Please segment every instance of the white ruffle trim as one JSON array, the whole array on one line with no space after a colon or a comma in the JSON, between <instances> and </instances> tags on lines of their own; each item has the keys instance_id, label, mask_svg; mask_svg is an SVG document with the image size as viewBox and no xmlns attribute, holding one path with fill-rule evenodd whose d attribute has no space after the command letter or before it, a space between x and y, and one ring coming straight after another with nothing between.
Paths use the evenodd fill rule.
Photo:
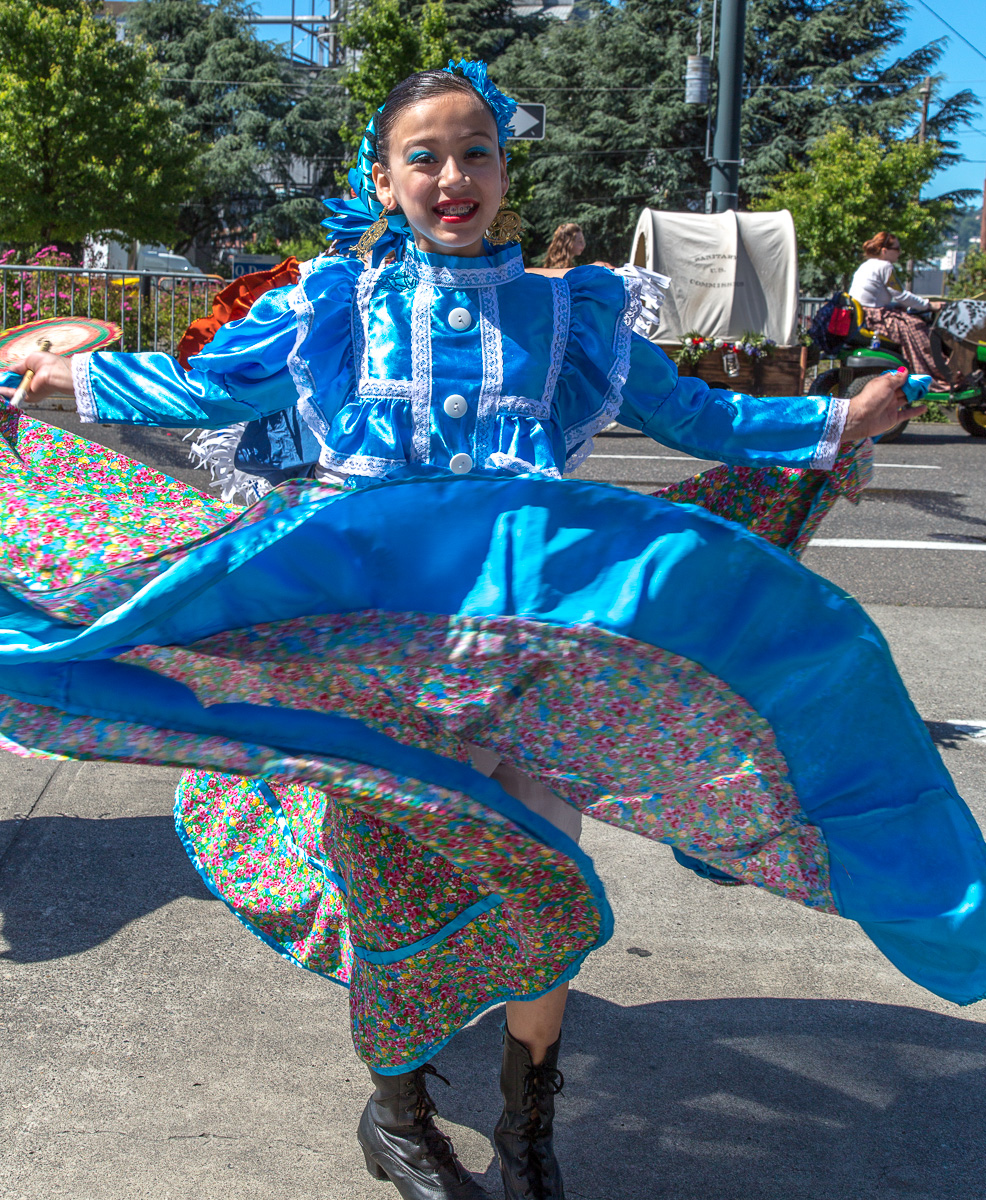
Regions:
<instances>
[{"instance_id":1,"label":"white ruffle trim","mask_svg":"<svg viewBox=\"0 0 986 1200\"><path fill-rule=\"evenodd\" d=\"M832 397L824 431L813 456L810 464L813 469L827 471L831 470L838 456L841 445L842 437L848 414L850 401L846 398Z\"/></svg>"},{"instance_id":2,"label":"white ruffle trim","mask_svg":"<svg viewBox=\"0 0 986 1200\"><path fill-rule=\"evenodd\" d=\"M81 421L85 423L96 423L99 419L89 373L92 351L73 354L70 359L76 408Z\"/></svg>"},{"instance_id":3,"label":"white ruffle trim","mask_svg":"<svg viewBox=\"0 0 986 1200\"><path fill-rule=\"evenodd\" d=\"M612 364L608 376L608 388L601 407L585 420L565 430L565 438L567 455L564 468L565 473L571 473L587 459L594 448L593 437L616 418L622 406L622 392L629 373L633 331L641 313L641 283L635 274L624 274L622 278L624 289L624 305L617 320L612 349Z\"/></svg>"},{"instance_id":4,"label":"white ruffle trim","mask_svg":"<svg viewBox=\"0 0 986 1200\"><path fill-rule=\"evenodd\" d=\"M633 264L627 264L615 270L616 274L637 280L640 285L641 310L634 323L634 331L645 337L652 338L657 334L660 322L660 312L666 293L671 281L670 277Z\"/></svg>"},{"instance_id":5,"label":"white ruffle trim","mask_svg":"<svg viewBox=\"0 0 986 1200\"><path fill-rule=\"evenodd\" d=\"M221 499L227 503L253 504L273 489L271 484L265 478L242 471L235 464L235 454L246 426L245 422L217 430L192 431L189 437L199 433L189 448L189 458L195 468L210 470L210 486L219 490Z\"/></svg>"}]
</instances>

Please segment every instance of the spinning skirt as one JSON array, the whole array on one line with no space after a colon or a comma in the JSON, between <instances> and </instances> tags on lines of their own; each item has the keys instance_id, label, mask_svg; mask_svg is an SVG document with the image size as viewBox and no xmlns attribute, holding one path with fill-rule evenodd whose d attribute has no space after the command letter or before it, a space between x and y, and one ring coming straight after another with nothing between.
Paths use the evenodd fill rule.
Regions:
<instances>
[{"instance_id":1,"label":"spinning skirt","mask_svg":"<svg viewBox=\"0 0 986 1200\"><path fill-rule=\"evenodd\" d=\"M289 960L349 986L355 1047L368 1062L391 1073L419 1064L480 1010L509 997L532 998L575 974L587 954L611 935L612 915L590 859L566 836L469 766L469 744L492 751L590 816L658 840L735 878L815 909L855 920L902 972L939 995L966 1004L986 994L986 856L981 836L905 693L880 634L856 603L777 546L702 507L586 482L419 473L347 493L291 482L239 515L157 474L60 432L21 421L18 460L1 445L0 744L15 752L188 766L177 797L177 829L203 879L252 931ZM738 514L793 549L825 503L834 481L804 472L740 478ZM678 489L723 510L731 505L730 473ZM785 496L787 517L771 516L770 490ZM840 478L852 482L859 463L847 457Z\"/></svg>"}]
</instances>

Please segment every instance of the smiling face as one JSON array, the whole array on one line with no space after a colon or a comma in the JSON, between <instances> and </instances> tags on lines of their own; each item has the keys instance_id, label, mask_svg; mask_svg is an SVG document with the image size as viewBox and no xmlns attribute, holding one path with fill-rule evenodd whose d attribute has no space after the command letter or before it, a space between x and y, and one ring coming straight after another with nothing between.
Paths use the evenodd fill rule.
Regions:
<instances>
[{"instance_id":1,"label":"smiling face","mask_svg":"<svg viewBox=\"0 0 986 1200\"><path fill-rule=\"evenodd\" d=\"M496 214L508 186L505 155L498 145L496 125L491 112L478 96L451 90L411 105L398 116L387 139L386 162L378 162L371 168L378 198L387 210L400 206L412 228L418 250L456 256L477 256L484 253L482 237Z\"/></svg>"}]
</instances>

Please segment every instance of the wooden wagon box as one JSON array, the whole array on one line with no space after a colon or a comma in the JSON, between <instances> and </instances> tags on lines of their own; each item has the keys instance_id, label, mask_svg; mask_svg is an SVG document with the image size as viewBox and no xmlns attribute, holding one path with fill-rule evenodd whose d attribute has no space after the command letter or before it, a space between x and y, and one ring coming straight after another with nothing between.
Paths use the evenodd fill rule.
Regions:
<instances>
[{"instance_id":1,"label":"wooden wagon box","mask_svg":"<svg viewBox=\"0 0 986 1200\"><path fill-rule=\"evenodd\" d=\"M679 375L696 375L712 386L757 396L801 395L804 383L805 365L803 347L799 346L775 347L770 357L753 359L745 355L739 354L740 371L737 376L727 376L722 363L722 350L707 352L696 364L684 364L679 367ZM679 351L679 344L662 346L672 358Z\"/></svg>"}]
</instances>

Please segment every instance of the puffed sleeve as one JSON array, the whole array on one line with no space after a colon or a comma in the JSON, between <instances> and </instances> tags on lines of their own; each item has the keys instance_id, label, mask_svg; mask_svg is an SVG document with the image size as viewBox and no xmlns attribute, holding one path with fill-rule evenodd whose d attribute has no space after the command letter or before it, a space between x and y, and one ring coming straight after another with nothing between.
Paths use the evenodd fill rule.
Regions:
<instances>
[{"instance_id":1,"label":"puffed sleeve","mask_svg":"<svg viewBox=\"0 0 986 1200\"><path fill-rule=\"evenodd\" d=\"M578 460L577 443L590 437L613 418L665 444L701 458L713 459L732 465L784 465L830 469L838 452L849 401L826 396L754 397L711 387L696 377L679 377L676 366L662 349L632 331L639 312L635 280L622 278L601 268L577 268L566 276L572 295L572 319L565 373L573 380L583 379L596 396L582 401L582 425L570 419L566 427L570 466Z\"/></svg>"},{"instance_id":2,"label":"puffed sleeve","mask_svg":"<svg viewBox=\"0 0 986 1200\"><path fill-rule=\"evenodd\" d=\"M324 367L331 371L334 362L341 372L351 354L350 312L353 289L363 265L353 260L326 257L316 261L298 286L272 289L256 300L245 317L223 325L203 350L189 359L190 370L185 371L176 360L163 353L128 354L99 352L73 356L73 371L77 406L82 420L112 423L218 428L241 421L251 421L295 407L309 378L297 352L316 326Z\"/></svg>"}]
</instances>

